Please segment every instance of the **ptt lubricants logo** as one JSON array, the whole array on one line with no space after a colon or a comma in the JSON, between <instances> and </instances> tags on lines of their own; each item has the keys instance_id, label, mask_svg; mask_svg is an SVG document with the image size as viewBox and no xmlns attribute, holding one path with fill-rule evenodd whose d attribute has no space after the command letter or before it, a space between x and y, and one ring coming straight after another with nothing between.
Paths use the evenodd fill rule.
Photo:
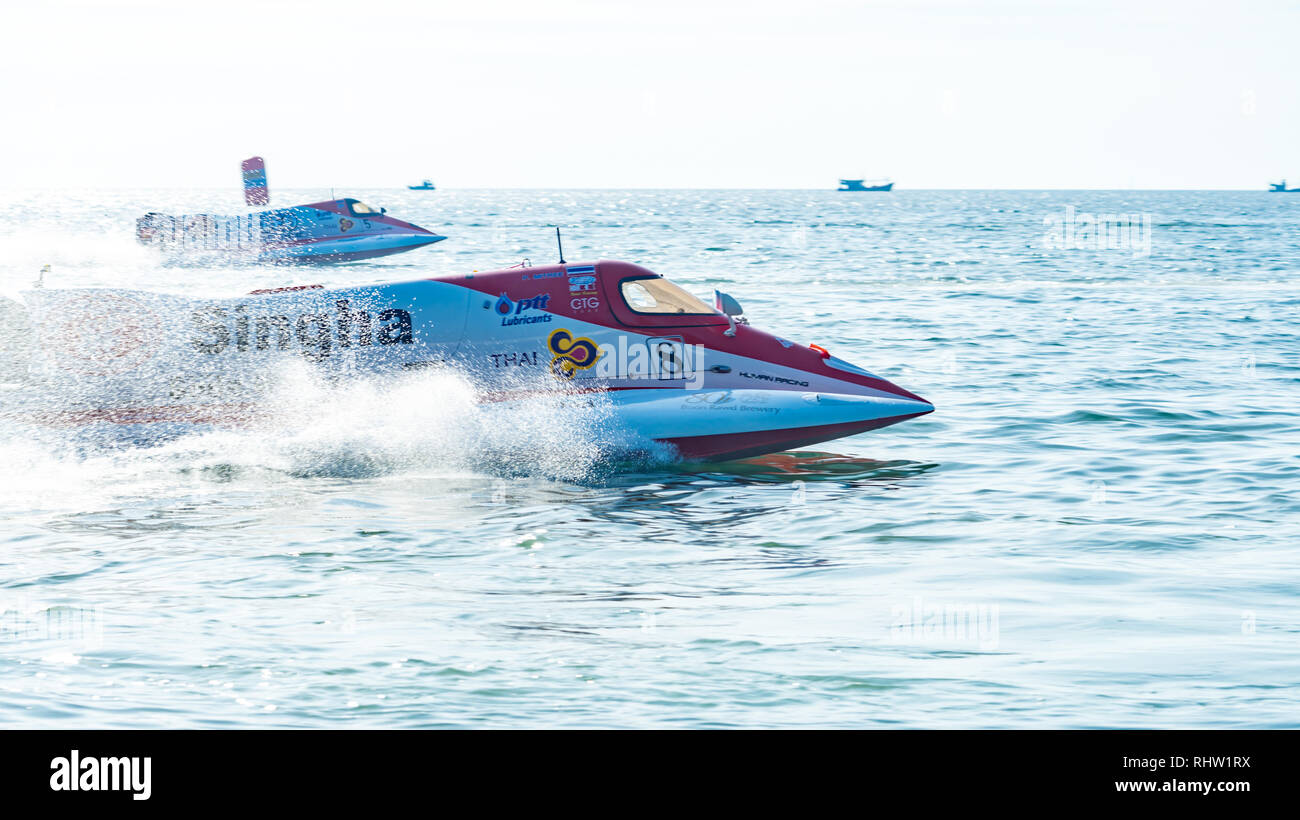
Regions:
<instances>
[{"instance_id":1,"label":"ptt lubricants logo","mask_svg":"<svg viewBox=\"0 0 1300 820\"><path fill-rule=\"evenodd\" d=\"M592 340L584 337L576 337L567 329L557 329L548 336L548 348L553 356L551 363L552 372L557 376L571 380L578 369L590 369L596 362L600 354L598 347Z\"/></svg>"},{"instance_id":2,"label":"ptt lubricants logo","mask_svg":"<svg viewBox=\"0 0 1300 820\"><path fill-rule=\"evenodd\" d=\"M501 326L505 327L518 325L551 322L553 318L552 314L546 312L551 294L545 293L514 302L503 292L496 302L494 308L494 312L501 317Z\"/></svg>"}]
</instances>

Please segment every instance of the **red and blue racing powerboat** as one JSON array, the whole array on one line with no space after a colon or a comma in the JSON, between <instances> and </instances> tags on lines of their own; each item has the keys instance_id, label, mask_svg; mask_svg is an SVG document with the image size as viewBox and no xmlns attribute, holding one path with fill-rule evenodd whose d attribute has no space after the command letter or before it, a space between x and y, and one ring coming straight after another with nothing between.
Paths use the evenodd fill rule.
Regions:
<instances>
[{"instance_id":1,"label":"red and blue racing powerboat","mask_svg":"<svg viewBox=\"0 0 1300 820\"><path fill-rule=\"evenodd\" d=\"M628 262L606 261L529 267L360 287L329 288L310 286L259 291L237 298L203 299L121 290L36 290L25 294L27 315L7 320L29 344L20 375L45 387L24 392L37 397L65 393L55 412L35 413L44 423L141 425L162 424L243 424L273 397L260 388L277 363L303 361L334 379L394 376L411 369L444 368L467 378L484 402L510 402L557 390L608 403L608 418L641 440L667 446L684 459L723 460L770 453L861 433L929 413L935 408L925 399L820 347L792 342L748 325L736 300L717 292L712 306L652 271Z\"/></svg>"}]
</instances>

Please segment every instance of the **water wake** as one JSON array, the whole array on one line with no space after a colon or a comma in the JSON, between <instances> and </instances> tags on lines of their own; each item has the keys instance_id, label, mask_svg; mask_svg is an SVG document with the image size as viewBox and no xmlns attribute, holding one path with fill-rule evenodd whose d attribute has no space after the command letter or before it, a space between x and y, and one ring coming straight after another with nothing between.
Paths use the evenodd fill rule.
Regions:
<instances>
[{"instance_id":1,"label":"water wake","mask_svg":"<svg viewBox=\"0 0 1300 820\"><path fill-rule=\"evenodd\" d=\"M114 423L102 420L54 426L0 410L0 457L19 467L13 475L43 475L53 485L62 480L111 484L173 478L179 473L231 480L241 477L362 479L399 474L448 475L537 476L566 481L590 481L631 461L641 464L671 460L671 452L623 428L604 394L574 393L560 385L513 394L507 401L485 395L458 373L431 370L411 371L380 377L329 378L306 363L292 363L276 370L264 395L269 401L232 419L233 424ZM15 477L0 486L0 494L23 493L23 482Z\"/></svg>"}]
</instances>

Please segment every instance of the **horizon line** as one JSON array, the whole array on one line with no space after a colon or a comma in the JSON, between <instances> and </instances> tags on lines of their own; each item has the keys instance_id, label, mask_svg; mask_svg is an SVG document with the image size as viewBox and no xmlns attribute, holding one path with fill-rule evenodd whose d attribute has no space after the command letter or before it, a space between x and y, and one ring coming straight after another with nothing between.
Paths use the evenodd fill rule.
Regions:
<instances>
[{"instance_id":1,"label":"horizon line","mask_svg":"<svg viewBox=\"0 0 1300 820\"><path fill-rule=\"evenodd\" d=\"M892 194L913 191L921 192L952 191L1041 192L1064 191L1129 192L1248 192L1275 193L1292 191L1274 191L1267 188L1172 188L1150 187L1114 188L1106 187L985 188L981 187L905 188L888 191L844 191L831 187L705 187L683 186L653 187L586 186L566 187L530 186L473 186L459 187L436 187L432 192L449 191L779 191ZM63 185L46 186L16 186L0 188L7 191L120 190L216 191L241 191L237 186L193 186L171 185L145 186L92 185L86 186ZM339 185L296 185L277 188L290 191L358 189L394 191L409 190L408 186Z\"/></svg>"}]
</instances>

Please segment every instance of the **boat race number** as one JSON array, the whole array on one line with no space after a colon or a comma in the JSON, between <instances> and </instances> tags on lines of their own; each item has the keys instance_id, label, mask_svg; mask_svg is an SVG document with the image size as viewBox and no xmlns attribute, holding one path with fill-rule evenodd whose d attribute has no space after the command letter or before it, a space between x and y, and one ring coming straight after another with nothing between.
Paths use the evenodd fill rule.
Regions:
<instances>
[{"instance_id":1,"label":"boat race number","mask_svg":"<svg viewBox=\"0 0 1300 820\"><path fill-rule=\"evenodd\" d=\"M119 374L135 369L153 357L161 340L161 323L158 315L141 302L128 296L95 292L91 294L77 294L62 300L59 306L59 320L45 341L45 347L59 367L85 375L104 376Z\"/></svg>"},{"instance_id":2,"label":"boat race number","mask_svg":"<svg viewBox=\"0 0 1300 820\"><path fill-rule=\"evenodd\" d=\"M650 365L653 376L659 379L675 380L686 378L686 353L684 343L680 337L655 337L647 340L646 344L651 354Z\"/></svg>"},{"instance_id":3,"label":"boat race number","mask_svg":"<svg viewBox=\"0 0 1300 820\"><path fill-rule=\"evenodd\" d=\"M368 311L353 308L347 298L335 301L335 314L304 314L293 317L285 315L249 315L246 305L240 304L230 308L215 306L195 311L193 317L196 334L192 340L193 347L200 352L215 355L231 350L236 352L276 350L290 350L296 342L303 356L313 361L320 361L329 357L334 348L345 349L356 346L413 344L413 329L411 315L407 310L391 308L380 311L375 318Z\"/></svg>"}]
</instances>

